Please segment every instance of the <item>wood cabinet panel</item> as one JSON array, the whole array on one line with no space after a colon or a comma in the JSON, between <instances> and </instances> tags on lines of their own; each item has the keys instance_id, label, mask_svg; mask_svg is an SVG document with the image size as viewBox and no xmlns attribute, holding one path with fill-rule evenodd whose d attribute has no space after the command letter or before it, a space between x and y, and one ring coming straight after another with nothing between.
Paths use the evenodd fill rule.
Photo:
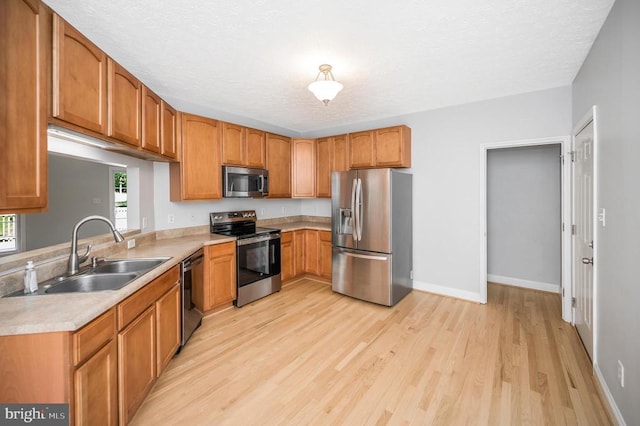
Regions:
<instances>
[{"instance_id":1,"label":"wood cabinet panel","mask_svg":"<svg viewBox=\"0 0 640 426\"><path fill-rule=\"evenodd\" d=\"M331 181L332 163L333 151L332 138L318 138L316 142L316 197L321 198L331 198Z\"/></svg>"},{"instance_id":2,"label":"wood cabinet panel","mask_svg":"<svg viewBox=\"0 0 640 426\"><path fill-rule=\"evenodd\" d=\"M292 139L292 153L291 157L292 165L292 197L305 198L315 197L315 177L316 164L315 139Z\"/></svg>"},{"instance_id":3,"label":"wood cabinet panel","mask_svg":"<svg viewBox=\"0 0 640 426\"><path fill-rule=\"evenodd\" d=\"M229 242L205 247L205 254L206 258L205 267L205 279L208 280L208 289L205 293L205 303L204 310L206 311L221 305L232 302L236 297L236 246L235 242Z\"/></svg>"},{"instance_id":4,"label":"wood cabinet panel","mask_svg":"<svg viewBox=\"0 0 640 426\"><path fill-rule=\"evenodd\" d=\"M180 163L171 163L170 168L170 201L221 199L220 127L219 122L215 120L190 114L181 113L181 148Z\"/></svg>"},{"instance_id":5,"label":"wood cabinet panel","mask_svg":"<svg viewBox=\"0 0 640 426\"><path fill-rule=\"evenodd\" d=\"M305 230L304 233L304 272L316 275L318 275L319 269L319 261L318 257L319 249L319 238L317 230Z\"/></svg>"},{"instance_id":6,"label":"wood cabinet panel","mask_svg":"<svg viewBox=\"0 0 640 426\"><path fill-rule=\"evenodd\" d=\"M294 259L294 277L305 273L305 269L305 230L295 230L293 237Z\"/></svg>"},{"instance_id":7,"label":"wood cabinet panel","mask_svg":"<svg viewBox=\"0 0 640 426\"><path fill-rule=\"evenodd\" d=\"M318 275L324 278L331 280L332 278L332 236L331 232L327 231L319 231L319 256Z\"/></svg>"},{"instance_id":8,"label":"wood cabinet panel","mask_svg":"<svg viewBox=\"0 0 640 426\"><path fill-rule=\"evenodd\" d=\"M269 172L269 198L291 198L291 139L283 136L267 133L266 140L266 165Z\"/></svg>"},{"instance_id":9,"label":"wood cabinet panel","mask_svg":"<svg viewBox=\"0 0 640 426\"><path fill-rule=\"evenodd\" d=\"M121 424L128 424L156 380L156 355L155 310L152 306L139 316L124 330L118 336L119 410Z\"/></svg>"},{"instance_id":10,"label":"wood cabinet panel","mask_svg":"<svg viewBox=\"0 0 640 426\"><path fill-rule=\"evenodd\" d=\"M60 17L54 13L53 21L53 94L52 115L56 118L80 127L103 135L107 134L107 56L84 36Z\"/></svg>"},{"instance_id":11,"label":"wood cabinet panel","mask_svg":"<svg viewBox=\"0 0 640 426\"><path fill-rule=\"evenodd\" d=\"M108 114L108 128L107 135L136 147L140 147L141 129L141 100L142 84L134 76L121 66L110 58L107 59L108 82L108 97L107 102Z\"/></svg>"},{"instance_id":12,"label":"wood cabinet panel","mask_svg":"<svg viewBox=\"0 0 640 426\"><path fill-rule=\"evenodd\" d=\"M245 133L246 137L246 151L247 149L246 162L248 167L265 168L265 161L266 157L265 148L265 137L266 133L263 131L255 129L247 128Z\"/></svg>"},{"instance_id":13,"label":"wood cabinet panel","mask_svg":"<svg viewBox=\"0 0 640 426\"><path fill-rule=\"evenodd\" d=\"M158 378L162 372L171 360L180 346L181 338L181 300L180 285L176 285L164 295L155 303L156 313L156 361L157 363L156 370Z\"/></svg>"},{"instance_id":14,"label":"wood cabinet panel","mask_svg":"<svg viewBox=\"0 0 640 426\"><path fill-rule=\"evenodd\" d=\"M222 164L231 165L243 166L247 164L247 150L245 128L241 126L224 122L222 124Z\"/></svg>"},{"instance_id":15,"label":"wood cabinet panel","mask_svg":"<svg viewBox=\"0 0 640 426\"><path fill-rule=\"evenodd\" d=\"M332 147L332 171L345 171L349 170L349 162L348 135L341 135L331 137Z\"/></svg>"},{"instance_id":16,"label":"wood cabinet panel","mask_svg":"<svg viewBox=\"0 0 640 426\"><path fill-rule=\"evenodd\" d=\"M178 154L177 137L177 114L176 110L164 101L161 101L161 154L171 159L177 159Z\"/></svg>"},{"instance_id":17,"label":"wood cabinet panel","mask_svg":"<svg viewBox=\"0 0 640 426\"><path fill-rule=\"evenodd\" d=\"M73 334L73 351L74 365L78 365L89 357L107 342L115 336L116 330L116 318L115 309L112 308Z\"/></svg>"},{"instance_id":18,"label":"wood cabinet panel","mask_svg":"<svg viewBox=\"0 0 640 426\"><path fill-rule=\"evenodd\" d=\"M411 167L411 130L406 126L397 126L375 130L376 152L375 156L376 158L375 165L378 167Z\"/></svg>"},{"instance_id":19,"label":"wood cabinet panel","mask_svg":"<svg viewBox=\"0 0 640 426\"><path fill-rule=\"evenodd\" d=\"M281 232L281 280L284 282L294 277L295 275L294 255L293 238L293 232Z\"/></svg>"},{"instance_id":20,"label":"wood cabinet panel","mask_svg":"<svg viewBox=\"0 0 640 426\"><path fill-rule=\"evenodd\" d=\"M142 85L142 122L141 145L144 150L158 154L162 153L161 127L162 113L162 103L161 98L144 85Z\"/></svg>"},{"instance_id":21,"label":"wood cabinet panel","mask_svg":"<svg viewBox=\"0 0 640 426\"><path fill-rule=\"evenodd\" d=\"M47 97L48 82L47 63L51 55L49 15L44 5L37 1L28 1L0 1L0 50L2 59L0 63L0 90L3 96L0 105L0 213L13 213L43 211L47 206Z\"/></svg>"},{"instance_id":22,"label":"wood cabinet panel","mask_svg":"<svg viewBox=\"0 0 640 426\"><path fill-rule=\"evenodd\" d=\"M371 130L349 134L349 165L351 169L371 167L375 166L375 143L374 134Z\"/></svg>"},{"instance_id":23,"label":"wood cabinet panel","mask_svg":"<svg viewBox=\"0 0 640 426\"><path fill-rule=\"evenodd\" d=\"M73 409L75 417L75 424L82 425L118 425L117 352L116 340L112 340L74 372L74 389L75 395Z\"/></svg>"}]
</instances>

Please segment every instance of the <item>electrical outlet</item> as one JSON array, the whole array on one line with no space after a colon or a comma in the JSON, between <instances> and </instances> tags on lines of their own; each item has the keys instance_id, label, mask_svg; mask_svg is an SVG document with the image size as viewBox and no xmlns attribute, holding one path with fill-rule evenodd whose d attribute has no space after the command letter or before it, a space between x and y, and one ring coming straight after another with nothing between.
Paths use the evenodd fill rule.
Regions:
<instances>
[{"instance_id":1,"label":"electrical outlet","mask_svg":"<svg viewBox=\"0 0 640 426\"><path fill-rule=\"evenodd\" d=\"M142 217L142 229L146 229L147 225L147 219L146 217Z\"/></svg>"},{"instance_id":2,"label":"electrical outlet","mask_svg":"<svg viewBox=\"0 0 640 426\"><path fill-rule=\"evenodd\" d=\"M131 240L127 240L127 248L129 249L134 248L136 244L135 239L129 239Z\"/></svg>"},{"instance_id":3,"label":"electrical outlet","mask_svg":"<svg viewBox=\"0 0 640 426\"><path fill-rule=\"evenodd\" d=\"M190 213L190 220L191 222L195 222L196 220L196 214L194 213Z\"/></svg>"},{"instance_id":4,"label":"electrical outlet","mask_svg":"<svg viewBox=\"0 0 640 426\"><path fill-rule=\"evenodd\" d=\"M286 212L286 207L282 207L281 210L282 214L285 214Z\"/></svg>"},{"instance_id":5,"label":"electrical outlet","mask_svg":"<svg viewBox=\"0 0 640 426\"><path fill-rule=\"evenodd\" d=\"M260 212L261 216L265 214L265 208L261 208Z\"/></svg>"},{"instance_id":6,"label":"electrical outlet","mask_svg":"<svg viewBox=\"0 0 640 426\"><path fill-rule=\"evenodd\" d=\"M167 218L169 224L171 224L175 222L175 219L173 214L169 214Z\"/></svg>"},{"instance_id":7,"label":"electrical outlet","mask_svg":"<svg viewBox=\"0 0 640 426\"><path fill-rule=\"evenodd\" d=\"M599 214L598 216L598 220L602 223L602 227L606 227L606 212L605 208L600 208Z\"/></svg>"},{"instance_id":8,"label":"electrical outlet","mask_svg":"<svg viewBox=\"0 0 640 426\"><path fill-rule=\"evenodd\" d=\"M93 198L93 200L92 201L94 205L101 204L101 199L99 198Z\"/></svg>"},{"instance_id":9,"label":"electrical outlet","mask_svg":"<svg viewBox=\"0 0 640 426\"><path fill-rule=\"evenodd\" d=\"M624 366L620 360L618 360L618 380L621 387L624 388Z\"/></svg>"}]
</instances>

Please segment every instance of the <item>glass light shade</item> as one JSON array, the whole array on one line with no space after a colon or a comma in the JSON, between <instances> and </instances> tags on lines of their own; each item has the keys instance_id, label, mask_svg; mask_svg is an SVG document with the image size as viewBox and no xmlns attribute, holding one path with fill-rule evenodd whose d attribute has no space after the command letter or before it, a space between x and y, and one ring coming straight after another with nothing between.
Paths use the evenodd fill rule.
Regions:
<instances>
[{"instance_id":1,"label":"glass light shade","mask_svg":"<svg viewBox=\"0 0 640 426\"><path fill-rule=\"evenodd\" d=\"M317 99L323 102L326 106L328 102L334 99L338 93L342 90L344 86L340 83L336 81L332 80L316 80L308 85L308 89L314 94Z\"/></svg>"}]
</instances>

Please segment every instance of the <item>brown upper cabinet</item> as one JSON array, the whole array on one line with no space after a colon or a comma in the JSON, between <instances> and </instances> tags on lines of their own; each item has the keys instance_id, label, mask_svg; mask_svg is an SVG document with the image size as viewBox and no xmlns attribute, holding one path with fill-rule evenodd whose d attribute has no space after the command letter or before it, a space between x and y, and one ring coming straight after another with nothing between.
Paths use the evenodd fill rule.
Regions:
<instances>
[{"instance_id":1,"label":"brown upper cabinet","mask_svg":"<svg viewBox=\"0 0 640 426\"><path fill-rule=\"evenodd\" d=\"M161 127L162 109L162 102L159 96L143 85L142 88L142 129L141 146L145 150L160 154L162 153Z\"/></svg>"},{"instance_id":2,"label":"brown upper cabinet","mask_svg":"<svg viewBox=\"0 0 640 426\"><path fill-rule=\"evenodd\" d=\"M107 55L58 15L53 14L53 81L52 116L69 124L75 130L89 130L100 135L106 135L107 129L107 110L106 106L107 92Z\"/></svg>"},{"instance_id":3,"label":"brown upper cabinet","mask_svg":"<svg viewBox=\"0 0 640 426\"><path fill-rule=\"evenodd\" d=\"M315 183L316 179L316 141L313 139L292 139L292 197L305 198L315 197L316 193Z\"/></svg>"},{"instance_id":4,"label":"brown upper cabinet","mask_svg":"<svg viewBox=\"0 0 640 426\"><path fill-rule=\"evenodd\" d=\"M108 131L107 135L121 141L136 147L140 147L141 129L141 99L142 85L138 79L117 63L108 57L108 115Z\"/></svg>"},{"instance_id":5,"label":"brown upper cabinet","mask_svg":"<svg viewBox=\"0 0 640 426\"><path fill-rule=\"evenodd\" d=\"M348 155L348 145L347 147L348 135L341 135L316 139L316 198L331 198L331 173L335 171L344 171L349 170Z\"/></svg>"},{"instance_id":6,"label":"brown upper cabinet","mask_svg":"<svg viewBox=\"0 0 640 426\"><path fill-rule=\"evenodd\" d=\"M44 5L37 1L0 1L0 50L2 57L0 64L0 89L3 98L0 107L0 213L36 212L46 210L47 206L47 92L48 84L47 63L50 58L50 14Z\"/></svg>"},{"instance_id":7,"label":"brown upper cabinet","mask_svg":"<svg viewBox=\"0 0 640 426\"><path fill-rule=\"evenodd\" d=\"M221 176L220 147L221 123L213 119L185 113L181 113L181 124L180 163L170 163L170 201L197 200L212 200L221 198Z\"/></svg>"},{"instance_id":8,"label":"brown upper cabinet","mask_svg":"<svg viewBox=\"0 0 640 426\"><path fill-rule=\"evenodd\" d=\"M291 138L269 133L266 134L266 166L269 172L269 198L291 198Z\"/></svg>"},{"instance_id":9,"label":"brown upper cabinet","mask_svg":"<svg viewBox=\"0 0 640 426\"><path fill-rule=\"evenodd\" d=\"M229 165L263 168L265 167L265 132L229 123L222 123L222 164Z\"/></svg>"},{"instance_id":10,"label":"brown upper cabinet","mask_svg":"<svg viewBox=\"0 0 640 426\"><path fill-rule=\"evenodd\" d=\"M349 164L351 169L378 167L411 167L411 129L403 125L354 133L349 134Z\"/></svg>"},{"instance_id":11,"label":"brown upper cabinet","mask_svg":"<svg viewBox=\"0 0 640 426\"><path fill-rule=\"evenodd\" d=\"M177 111L163 100L162 99L161 104L161 153L166 157L176 160L178 156L177 135L177 129L178 125L177 118Z\"/></svg>"}]
</instances>

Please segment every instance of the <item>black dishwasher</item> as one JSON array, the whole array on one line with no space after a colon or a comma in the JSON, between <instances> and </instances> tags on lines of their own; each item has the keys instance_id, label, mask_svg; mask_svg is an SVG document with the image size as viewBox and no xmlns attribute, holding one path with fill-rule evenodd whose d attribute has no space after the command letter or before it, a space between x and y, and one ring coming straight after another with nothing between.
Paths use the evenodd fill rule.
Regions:
<instances>
[{"instance_id":1,"label":"black dishwasher","mask_svg":"<svg viewBox=\"0 0 640 426\"><path fill-rule=\"evenodd\" d=\"M198 285L202 288L204 281L204 250L200 249L182 261L181 266L181 271L182 315L182 324L181 343L180 350L184 346L192 334L201 324L203 314L197 308L193 302L193 288Z\"/></svg>"}]
</instances>

